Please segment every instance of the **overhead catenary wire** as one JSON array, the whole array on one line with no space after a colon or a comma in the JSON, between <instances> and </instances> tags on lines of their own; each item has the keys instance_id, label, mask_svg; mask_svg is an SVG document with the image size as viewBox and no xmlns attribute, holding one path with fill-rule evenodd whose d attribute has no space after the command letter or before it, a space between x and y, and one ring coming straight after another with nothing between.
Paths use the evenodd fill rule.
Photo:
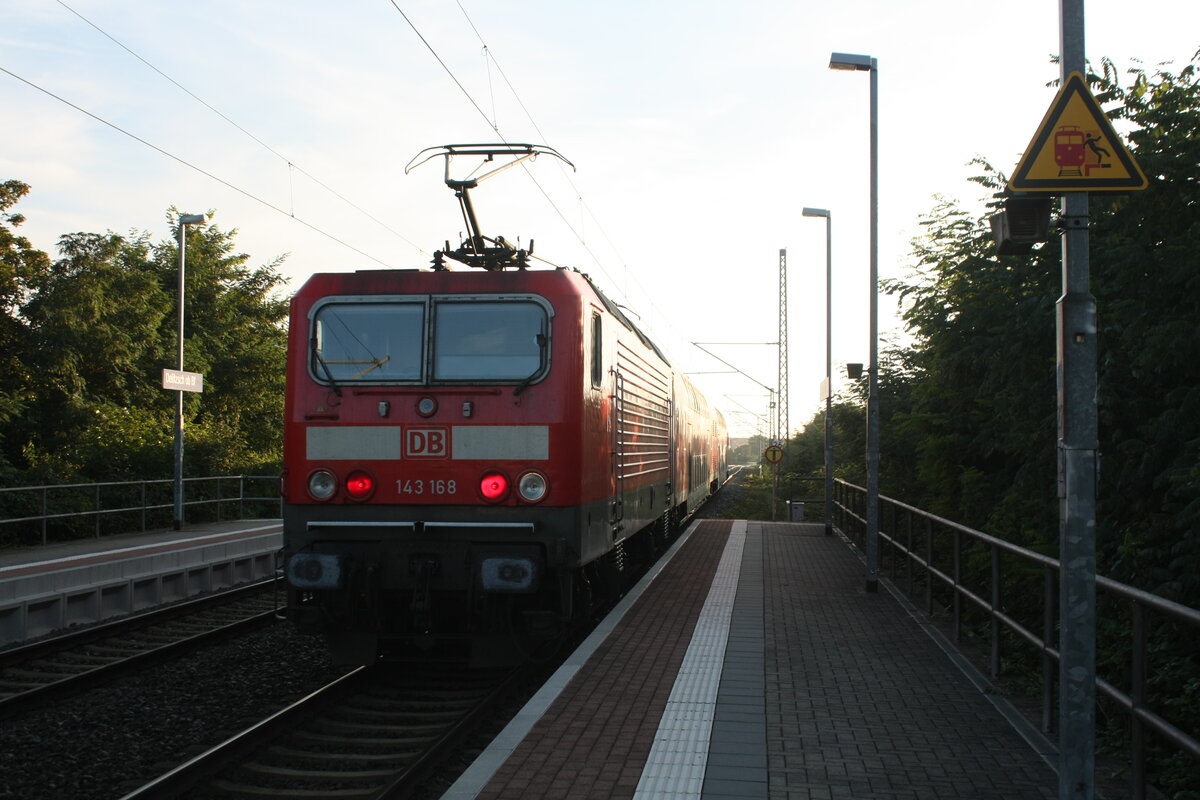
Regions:
<instances>
[{"instance_id":1,"label":"overhead catenary wire","mask_svg":"<svg viewBox=\"0 0 1200 800\"><path fill-rule=\"evenodd\" d=\"M542 141L548 145L553 144L540 127L522 98L460 0L455 1L469 26L482 45L486 58L493 64L524 114ZM589 245L582 233L573 225L532 173L522 165L526 173L601 271L626 302L630 302L627 287L623 289ZM621 262L627 279L629 274L627 261L561 163L557 165L575 194L580 205L595 224L596 228ZM500 135L498 126L482 110L462 84L415 26L409 17L400 9L395 0L391 1L422 41L496 133ZM647 305L657 312L654 316L671 329L672 333L682 341L686 341L686 337L670 322L670 318L650 299L651 294L634 272L633 280L642 291Z\"/></svg>"},{"instance_id":2,"label":"overhead catenary wire","mask_svg":"<svg viewBox=\"0 0 1200 800\"><path fill-rule=\"evenodd\" d=\"M106 38L239 131L285 163L289 171L289 187L291 183L291 171L298 171L326 191L403 241L424 255L430 255L427 251L381 220L297 164L169 75L62 0L55 0L63 7Z\"/></svg>"},{"instance_id":3,"label":"overhead catenary wire","mask_svg":"<svg viewBox=\"0 0 1200 800\"><path fill-rule=\"evenodd\" d=\"M460 0L455 0L461 12L483 47L487 61L495 66L497 71L508 87L514 98L544 144L553 146L553 142L543 132L514 85L507 75ZM585 200L564 166L559 162L558 167L576 195L581 206L593 220L608 244L617 255L619 260L624 264L625 260L617 247Z\"/></svg>"},{"instance_id":4,"label":"overhead catenary wire","mask_svg":"<svg viewBox=\"0 0 1200 800\"><path fill-rule=\"evenodd\" d=\"M649 299L652 295L636 273L631 270L613 239L570 175L564 170L564 175L578 202L579 210L568 215L539 179L526 168L530 179L549 205L579 242L597 268L621 297L630 302L630 282L637 286L641 298L637 304L651 307L650 320L671 330L671 338L687 341L665 312ZM313 175L278 150L106 31L62 0L55 0L66 10L168 82L284 163L288 169L290 186L293 171L297 171L340 200L391 232L421 253L425 250ZM283 208L287 203L274 204L230 181L223 180L191 163L124 130L89 112L84 113L206 176L280 213L290 217L336 242L384 266L384 262L295 215L294 207ZM460 11L481 43L489 69L488 82L492 85L491 65L507 87L527 119L543 140L547 138L521 94L467 12L462 2L458 0ZM493 97L493 110L490 117L397 2L391 0L393 6L488 125L503 140ZM581 226L570 219L577 214L581 223L590 218L593 224L591 234L600 233L609 249L618 256L624 271L621 276L614 275L587 239ZM64 103L63 98L50 94Z\"/></svg>"},{"instance_id":5,"label":"overhead catenary wire","mask_svg":"<svg viewBox=\"0 0 1200 800\"><path fill-rule=\"evenodd\" d=\"M389 1L474 108L504 144L511 144L500 131L498 126L487 114L407 14L400 7L396 0ZM608 280L615 286L616 282L576 228L542 185L524 163L520 165L532 182L564 224L572 233ZM468 22L487 50L487 45L468 16ZM535 129L540 137L544 135L534 122ZM492 63L496 63L498 70L503 74L493 56ZM512 86L505 75L505 82Z\"/></svg>"},{"instance_id":6,"label":"overhead catenary wire","mask_svg":"<svg viewBox=\"0 0 1200 800\"><path fill-rule=\"evenodd\" d=\"M586 240L525 164L520 164L522 168L555 212L576 238L598 268L625 301L630 302L627 285L622 289ZM501 140L508 144L500 130L494 114L491 120L463 84L399 6L396 0L391 0L393 5L480 115ZM497 70L536 132L543 142L552 147L550 140L541 129L496 58L494 51L488 45L463 6L461 0L456 1L467 22L484 48L484 53ZM651 300L652 294L635 274L633 278L652 313L651 322L653 328L655 319L669 331L672 339L686 346L691 344L690 339L671 323L670 317ZM580 203L587 211L608 244L621 260L627 280L629 275L628 265L613 241L590 207L586 203L569 175L563 170L564 175L574 191ZM709 355L703 348L695 348ZM492 80L489 73L489 87Z\"/></svg>"},{"instance_id":7,"label":"overhead catenary wire","mask_svg":"<svg viewBox=\"0 0 1200 800\"><path fill-rule=\"evenodd\" d=\"M394 267L309 222L234 184L188 161L85 109L80 106L0 65L0 71L14 78L102 124L122 134L196 172L254 201L303 225L313 231L385 267Z\"/></svg>"}]
</instances>

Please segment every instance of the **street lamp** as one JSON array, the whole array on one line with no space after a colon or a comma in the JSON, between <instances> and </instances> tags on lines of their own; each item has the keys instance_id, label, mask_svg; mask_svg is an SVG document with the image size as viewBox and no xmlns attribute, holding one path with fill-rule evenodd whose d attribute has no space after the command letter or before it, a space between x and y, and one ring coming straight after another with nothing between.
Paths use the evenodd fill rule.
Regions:
<instances>
[{"instance_id":1,"label":"street lamp","mask_svg":"<svg viewBox=\"0 0 1200 800\"><path fill-rule=\"evenodd\" d=\"M832 264L831 257L831 212L826 209L804 207L801 214L806 217L823 217L826 221L826 353L826 377L823 391L825 396L826 410L824 425L825 495L824 502L825 535L832 535L833 462L832 417L832 369L831 346L831 320L832 312L831 289Z\"/></svg>"},{"instance_id":2,"label":"street lamp","mask_svg":"<svg viewBox=\"0 0 1200 800\"><path fill-rule=\"evenodd\" d=\"M205 223L205 215L180 215L178 219L178 239L179 259L178 282L178 371L184 372L184 309L185 287L185 233L187 225ZM181 387L177 392L177 400L174 439L174 530L180 530L183 522L183 397L184 391Z\"/></svg>"},{"instance_id":3,"label":"street lamp","mask_svg":"<svg viewBox=\"0 0 1200 800\"><path fill-rule=\"evenodd\" d=\"M836 70L869 71L870 75L870 317L867 416L867 497L865 542L867 567L866 588L867 592L876 592L878 588L878 545L879 447L880 443L878 381L878 104L878 72L877 59L869 55L831 53L829 68Z\"/></svg>"}]
</instances>

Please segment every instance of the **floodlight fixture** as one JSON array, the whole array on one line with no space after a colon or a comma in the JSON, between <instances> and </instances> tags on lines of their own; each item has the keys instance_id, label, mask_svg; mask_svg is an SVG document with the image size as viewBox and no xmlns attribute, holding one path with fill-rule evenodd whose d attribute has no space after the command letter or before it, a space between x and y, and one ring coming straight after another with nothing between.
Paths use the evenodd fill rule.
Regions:
<instances>
[{"instance_id":1,"label":"floodlight fixture","mask_svg":"<svg viewBox=\"0 0 1200 800\"><path fill-rule=\"evenodd\" d=\"M829 69L854 71L857 70L861 71L872 70L876 68L876 59L867 55L840 53L835 52L831 54L829 65Z\"/></svg>"}]
</instances>

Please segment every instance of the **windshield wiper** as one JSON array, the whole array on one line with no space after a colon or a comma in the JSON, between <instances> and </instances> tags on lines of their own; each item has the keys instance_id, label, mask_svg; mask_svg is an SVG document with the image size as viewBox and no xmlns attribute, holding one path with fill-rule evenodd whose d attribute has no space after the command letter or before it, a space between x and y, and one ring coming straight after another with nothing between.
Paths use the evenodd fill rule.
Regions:
<instances>
[{"instance_id":1,"label":"windshield wiper","mask_svg":"<svg viewBox=\"0 0 1200 800\"><path fill-rule=\"evenodd\" d=\"M544 333L539 333L536 338L539 349L539 363L535 371L514 388L513 395L518 396L522 393L543 370L545 365L545 357L547 340Z\"/></svg>"},{"instance_id":2,"label":"windshield wiper","mask_svg":"<svg viewBox=\"0 0 1200 800\"><path fill-rule=\"evenodd\" d=\"M390 361L390 356L386 356L381 359L377 358L370 362L370 366L367 367L354 375L353 378L357 379L378 368L379 368Z\"/></svg>"},{"instance_id":3,"label":"windshield wiper","mask_svg":"<svg viewBox=\"0 0 1200 800\"><path fill-rule=\"evenodd\" d=\"M314 337L311 341L311 348L314 356L318 363L322 367L331 386L338 397L342 397L341 389L335 379L329 366L320 354L317 341Z\"/></svg>"}]
</instances>

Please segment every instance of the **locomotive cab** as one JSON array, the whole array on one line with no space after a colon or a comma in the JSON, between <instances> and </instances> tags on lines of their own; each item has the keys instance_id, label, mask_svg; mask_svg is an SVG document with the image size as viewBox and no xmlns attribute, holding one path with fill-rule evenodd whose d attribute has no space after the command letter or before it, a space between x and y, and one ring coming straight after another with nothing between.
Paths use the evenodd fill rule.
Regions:
<instances>
[{"instance_id":1,"label":"locomotive cab","mask_svg":"<svg viewBox=\"0 0 1200 800\"><path fill-rule=\"evenodd\" d=\"M554 494L571 495L569 475L551 468L551 432L568 423L552 397L554 304L536 291L511 291L513 282L486 275L471 293L443 291L451 278L444 274L359 273L335 280L356 291L319 292L310 303L303 289L296 301L285 459L287 574L292 593L291 612L302 627L346 640L338 649L367 651L378 637L352 634L368 616L387 639L398 634L416 639L440 632L471 639L477 630L497 627L493 605L524 618L535 612L537 628L562 605L546 609L545 575L572 559L551 533L571 527L550 507L529 514ZM378 282L388 282L389 292L374 291Z\"/></svg>"}]
</instances>

